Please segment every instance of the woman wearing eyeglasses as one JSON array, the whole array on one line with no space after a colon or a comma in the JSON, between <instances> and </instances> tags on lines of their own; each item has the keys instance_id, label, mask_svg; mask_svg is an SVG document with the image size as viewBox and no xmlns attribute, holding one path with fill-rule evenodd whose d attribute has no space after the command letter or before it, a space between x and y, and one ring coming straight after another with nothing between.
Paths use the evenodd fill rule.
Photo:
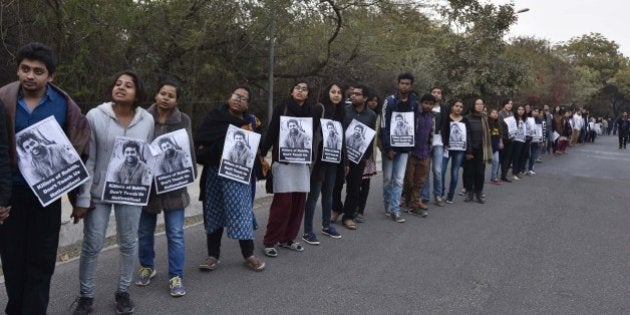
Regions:
<instances>
[{"instance_id":1,"label":"woman wearing eyeglasses","mask_svg":"<svg viewBox=\"0 0 630 315\"><path fill-rule=\"evenodd\" d=\"M221 240L225 228L229 238L238 240L246 266L254 271L262 271L265 267L265 262L254 255L254 230L255 222L252 199L254 181L246 184L219 176L219 167L225 139L230 125L243 129L260 133L260 121L248 111L252 93L250 86L240 86L233 91L226 104L209 112L194 137L198 161L204 165L200 183L200 199L203 204L204 224L206 232L208 257L198 266L200 270L209 271L216 269L219 264ZM250 148L252 152L256 152L257 148Z\"/></svg>"},{"instance_id":2,"label":"woman wearing eyeglasses","mask_svg":"<svg viewBox=\"0 0 630 315\"><path fill-rule=\"evenodd\" d=\"M273 199L269 212L269 218L266 232L263 242L265 255L272 257L278 257L277 247L285 248L293 251L300 252L304 250L303 246L295 240L298 235L304 213L307 194L310 190L310 173L308 164L287 163L279 162L280 126L280 116L301 117L312 117L314 122L318 123L321 116L321 109L319 114L315 115L314 107L309 101L309 87L305 81L298 81L292 86L289 97L274 108L267 134L261 147L261 153L264 157L273 146L272 156L273 160L272 168L273 184Z\"/></svg>"}]
</instances>

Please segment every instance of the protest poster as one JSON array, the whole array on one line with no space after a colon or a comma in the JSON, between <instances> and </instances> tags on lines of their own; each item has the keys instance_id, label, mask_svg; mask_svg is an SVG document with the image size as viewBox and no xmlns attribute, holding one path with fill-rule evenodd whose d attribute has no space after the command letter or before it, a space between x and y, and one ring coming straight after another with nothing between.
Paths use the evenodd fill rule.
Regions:
<instances>
[{"instance_id":1,"label":"protest poster","mask_svg":"<svg viewBox=\"0 0 630 315\"><path fill-rule=\"evenodd\" d=\"M243 129L230 125L227 131L218 173L219 176L240 182L245 184L249 184L255 160L256 154L261 138L260 134Z\"/></svg>"},{"instance_id":2,"label":"protest poster","mask_svg":"<svg viewBox=\"0 0 630 315\"><path fill-rule=\"evenodd\" d=\"M526 121L526 136L531 137L533 137L534 130L536 125L535 118L531 117L528 117Z\"/></svg>"},{"instance_id":3,"label":"protest poster","mask_svg":"<svg viewBox=\"0 0 630 315\"><path fill-rule=\"evenodd\" d=\"M525 122L521 120L517 122L517 126L516 131L514 137L514 141L523 142L527 141L526 140L526 122Z\"/></svg>"},{"instance_id":4,"label":"protest poster","mask_svg":"<svg viewBox=\"0 0 630 315\"><path fill-rule=\"evenodd\" d=\"M178 189L186 186L194 182L195 178L194 168L191 156L188 134L185 129L181 129L159 136L150 143L149 148L153 156L153 164L152 169L154 176L156 194L160 194Z\"/></svg>"},{"instance_id":5,"label":"protest poster","mask_svg":"<svg viewBox=\"0 0 630 315\"><path fill-rule=\"evenodd\" d=\"M18 162L18 168L31 189L37 197L42 206L47 206L58 199L64 194L74 189L89 179L88 171L55 118L50 116L31 126L16 133L16 142Z\"/></svg>"},{"instance_id":6,"label":"protest poster","mask_svg":"<svg viewBox=\"0 0 630 315\"><path fill-rule=\"evenodd\" d=\"M467 134L466 125L462 122L456 122L452 121L450 124L449 148L449 150L458 151L466 151L467 145Z\"/></svg>"},{"instance_id":7,"label":"protest poster","mask_svg":"<svg viewBox=\"0 0 630 315\"><path fill-rule=\"evenodd\" d=\"M508 134L509 138L514 138L515 135L518 127L515 118L512 116L504 118L504 123L505 121L508 130Z\"/></svg>"},{"instance_id":8,"label":"protest poster","mask_svg":"<svg viewBox=\"0 0 630 315\"><path fill-rule=\"evenodd\" d=\"M353 119L349 125L345 133L347 158L354 163L358 165L373 139L375 135L376 131L373 129L355 119Z\"/></svg>"},{"instance_id":9,"label":"protest poster","mask_svg":"<svg viewBox=\"0 0 630 315\"><path fill-rule=\"evenodd\" d=\"M415 143L414 122L414 112L397 112L393 111L391 116L390 123L390 145L393 147L413 147Z\"/></svg>"},{"instance_id":10,"label":"protest poster","mask_svg":"<svg viewBox=\"0 0 630 315\"><path fill-rule=\"evenodd\" d=\"M110 203L143 206L147 205L148 201L153 175L150 165L153 165L153 158L146 142L142 140L119 136L114 139L114 144L106 172L102 201Z\"/></svg>"},{"instance_id":11,"label":"protest poster","mask_svg":"<svg viewBox=\"0 0 630 315\"><path fill-rule=\"evenodd\" d=\"M535 124L534 127L534 131L532 135L532 142L537 143L542 141L543 137L543 131L542 124Z\"/></svg>"},{"instance_id":12,"label":"protest poster","mask_svg":"<svg viewBox=\"0 0 630 315\"><path fill-rule=\"evenodd\" d=\"M311 143L313 136L313 122L311 117L302 117L280 116L279 149L279 162L308 164L311 163L312 157L312 147Z\"/></svg>"},{"instance_id":13,"label":"protest poster","mask_svg":"<svg viewBox=\"0 0 630 315\"><path fill-rule=\"evenodd\" d=\"M328 119L321 118L320 120L323 139L322 152L322 161L326 162L335 163L341 163L342 141L342 132L343 128L340 122Z\"/></svg>"}]
</instances>

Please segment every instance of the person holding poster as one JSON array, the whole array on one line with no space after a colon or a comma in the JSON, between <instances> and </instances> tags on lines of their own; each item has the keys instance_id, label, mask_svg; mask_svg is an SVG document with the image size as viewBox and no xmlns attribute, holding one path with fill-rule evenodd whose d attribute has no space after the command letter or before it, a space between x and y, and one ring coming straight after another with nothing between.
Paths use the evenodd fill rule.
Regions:
<instances>
[{"instance_id":1,"label":"person holding poster","mask_svg":"<svg viewBox=\"0 0 630 315\"><path fill-rule=\"evenodd\" d=\"M462 116L463 108L463 102L460 100L454 100L451 105L450 112L445 121L442 132L444 144L444 155L442 163L442 181L446 187L445 178L449 160L451 161L449 188L446 197L446 203L452 204L455 190L457 186L459 175L459 170L464 158L464 155L470 143L470 126L467 118Z\"/></svg>"},{"instance_id":2,"label":"person holding poster","mask_svg":"<svg viewBox=\"0 0 630 315\"><path fill-rule=\"evenodd\" d=\"M219 263L221 242L222 236L225 228L229 238L238 240L245 263L252 271L262 271L266 266L265 262L254 255L254 232L255 220L252 199L254 180L246 184L235 180L220 176L219 169L228 131L230 125L243 129L260 133L261 122L248 111L251 102L252 92L250 87L246 85L241 85L233 91L225 104L209 112L196 132L194 138L196 149L197 157L204 166L201 177L200 186L200 199L203 204L203 214L207 245L207 256L199 265L199 270L210 271L216 269ZM252 148L253 152L258 149Z\"/></svg>"},{"instance_id":3,"label":"person holding poster","mask_svg":"<svg viewBox=\"0 0 630 315\"><path fill-rule=\"evenodd\" d=\"M239 165L246 166L253 158L253 154L247 142L245 141L246 137L244 132L238 131L233 134L233 140L234 144L229 154L229 160L234 163Z\"/></svg>"},{"instance_id":4,"label":"person holding poster","mask_svg":"<svg viewBox=\"0 0 630 315\"><path fill-rule=\"evenodd\" d=\"M9 154L9 144L8 135L6 127L6 116L4 103L0 99L0 225L4 224L4 221L10 216L10 201L12 184L11 181L11 170Z\"/></svg>"},{"instance_id":5,"label":"person holding poster","mask_svg":"<svg viewBox=\"0 0 630 315\"><path fill-rule=\"evenodd\" d=\"M540 114L540 110L537 108L533 108L532 113L532 118L534 119L534 123L532 135L531 147L530 152L531 150L530 157L528 163L527 175L535 175L534 166L535 162L539 159L539 155L542 153L544 140L543 126L544 122Z\"/></svg>"},{"instance_id":6,"label":"person holding poster","mask_svg":"<svg viewBox=\"0 0 630 315\"><path fill-rule=\"evenodd\" d=\"M464 201L469 202L473 200L473 194L476 201L482 204L485 202L482 196L485 178L486 163L492 162L492 149L490 129L483 99L477 98L474 103L467 118L469 122L470 130L470 142L467 148L464 164L463 180L467 195Z\"/></svg>"},{"instance_id":7,"label":"person holding poster","mask_svg":"<svg viewBox=\"0 0 630 315\"><path fill-rule=\"evenodd\" d=\"M310 178L310 191L307 198L305 207L304 226L302 238L306 243L313 245L319 245L319 241L314 233L313 224L316 204L321 192L322 226L321 233L335 239L341 238L341 236L331 224L332 196L336 174L339 167L343 168L346 163L345 155L340 151L341 155L341 164L332 162L321 161L326 148L331 150L331 145L337 146L342 143L343 138L334 127L333 121L339 122L339 126L343 123L345 115L342 91L340 85L336 84L330 84L324 90L324 100L317 107L323 106L323 118L330 120L323 131L329 133L326 142L314 143L314 145L320 147L321 154L316 155Z\"/></svg>"},{"instance_id":8,"label":"person holding poster","mask_svg":"<svg viewBox=\"0 0 630 315\"><path fill-rule=\"evenodd\" d=\"M113 177L115 182L128 185L142 185L142 184L150 181L151 177L151 172L145 161L142 160L142 145L134 141L128 141L122 144L122 153L124 160L119 169L115 171Z\"/></svg>"},{"instance_id":9,"label":"person holding poster","mask_svg":"<svg viewBox=\"0 0 630 315\"><path fill-rule=\"evenodd\" d=\"M32 42L20 48L16 56L16 67L18 80L0 88L0 99L4 105L4 112L7 116L0 119L7 124L0 134L8 137L9 157L2 157L0 164L10 163L11 174L1 173L1 181L12 181L12 193L8 201L8 191L3 189L0 195L0 219L3 223L0 227L0 253L8 301L5 310L6 314L47 314L51 278L54 273L61 221L61 200L59 199L44 207L29 186L18 168L17 147L15 134L51 116L55 119L61 127L74 148L82 157L86 157L90 138L90 128L79 107L68 94L53 84L57 63L57 59L52 49L40 43ZM10 216L6 216L11 205Z\"/></svg>"},{"instance_id":10,"label":"person holding poster","mask_svg":"<svg viewBox=\"0 0 630 315\"><path fill-rule=\"evenodd\" d=\"M418 111L417 105L419 99L417 94L412 89L414 78L411 73L401 73L397 79L397 91L386 98L382 110L380 138L381 136L382 154L383 186L383 200L386 215L391 217L395 222L402 223L406 221L400 214L400 200L402 192L403 182L408 156L408 152L413 149L413 145L405 146L394 146L391 142L391 137L394 133L394 126L390 126L393 112L414 112L414 118Z\"/></svg>"},{"instance_id":11,"label":"person holding poster","mask_svg":"<svg viewBox=\"0 0 630 315\"><path fill-rule=\"evenodd\" d=\"M421 196L427 175L429 171L431 156L431 144L434 133L434 117L432 113L432 109L436 101L435 97L431 94L424 94L420 100L421 111L416 117L415 126L415 143L414 148L410 153L407 163L404 181L404 202L409 212L425 218L428 214L428 206L422 201Z\"/></svg>"},{"instance_id":12,"label":"person holding poster","mask_svg":"<svg viewBox=\"0 0 630 315\"><path fill-rule=\"evenodd\" d=\"M72 148L53 143L48 144L34 132L26 131L17 138L17 144L18 148L29 155L32 168L32 174L37 177L36 182L51 176L56 173L68 168L74 162L78 160L72 153Z\"/></svg>"},{"instance_id":13,"label":"person holding poster","mask_svg":"<svg viewBox=\"0 0 630 315\"><path fill-rule=\"evenodd\" d=\"M514 116L516 121L517 127L513 142L512 161L511 160L512 176L513 174L512 180L516 181L520 180L521 166L521 159L527 138L526 133L526 122L525 109L523 105L519 105Z\"/></svg>"},{"instance_id":14,"label":"person holding poster","mask_svg":"<svg viewBox=\"0 0 630 315\"><path fill-rule=\"evenodd\" d=\"M499 152L501 164L501 174L500 176L502 181L510 183L511 181L507 176L507 172L512 159L512 153L513 149L512 147L513 135L509 131L508 126L504 120L509 117L513 117L512 108L512 100L508 98L509 99L505 99L501 102L502 108L499 114L499 123L501 127L500 134L501 132L502 138L503 148Z\"/></svg>"},{"instance_id":15,"label":"person holding poster","mask_svg":"<svg viewBox=\"0 0 630 315\"><path fill-rule=\"evenodd\" d=\"M156 274L155 265L154 237L158 214L163 210L168 253L168 273L170 296L179 297L186 294L186 289L183 282L184 275L185 247L184 231L185 209L190 203L190 197L186 187L160 194L155 194L156 186L151 192L148 205L143 208L140 217L138 232L139 249L138 254L140 267L137 272L135 284L141 286L146 286ZM154 139L160 136L183 128L188 136L194 174L196 178L196 163L192 138L191 123L190 117L178 109L181 93L181 87L178 82L167 80L160 84L158 91L155 96L155 102L147 110L154 120ZM186 168L185 153L167 136L158 141L159 147L164 152L162 160L158 160L158 166L163 173L168 173Z\"/></svg>"},{"instance_id":16,"label":"person holding poster","mask_svg":"<svg viewBox=\"0 0 630 315\"><path fill-rule=\"evenodd\" d=\"M304 212L307 194L310 190L310 178L309 165L302 163L289 163L279 162L280 132L280 126L281 116L290 117L310 117L313 121L318 122L322 115L320 106L318 111L309 101L309 87L305 81L297 81L292 87L288 98L274 108L267 134L261 147L261 153L264 157L273 146L272 156L273 160L272 169L274 197L270 207L267 228L263 242L265 255L272 257L278 257L277 246L299 252L303 251L304 247L295 240L299 232Z\"/></svg>"},{"instance_id":17,"label":"person holding poster","mask_svg":"<svg viewBox=\"0 0 630 315\"><path fill-rule=\"evenodd\" d=\"M345 125L350 126L352 121L355 120L364 124L371 129L372 133L367 139L364 139L364 132L368 130L359 124L360 128L354 128L353 134L347 140L348 146L347 151L352 150L365 150L360 152L358 163L352 162L348 163L349 168L346 177L346 197L344 202L342 222L343 226L351 230L356 230L355 215L360 202L360 196L362 181L362 177L366 161L369 158L372 151L372 139L377 117L376 113L367 107L366 103L370 92L367 86L360 84L356 84L351 95L352 106L345 105ZM360 141L350 139L362 139ZM352 146L350 142L356 142ZM357 141L361 145L356 145Z\"/></svg>"},{"instance_id":18,"label":"person holding poster","mask_svg":"<svg viewBox=\"0 0 630 315\"><path fill-rule=\"evenodd\" d=\"M115 143L116 138L122 136L140 141L147 142L153 139L154 123L153 116L139 106L146 98L143 83L135 72L127 70L116 75L111 90L111 101L99 105L88 112L87 117L92 131L89 158L85 163L92 180L87 181L82 187L73 212L75 216L84 219L82 248L80 258L79 278L80 282L80 293L74 314L82 314L91 312L95 293L95 281L97 260L103 245L112 207L115 214L118 246L120 253L120 265L117 289L115 293L116 309L117 313L132 313L135 308L130 298L128 290L133 278L137 248L138 229L142 206L106 203L102 198L105 187L105 177ZM134 152L128 152L131 157Z\"/></svg>"}]
</instances>

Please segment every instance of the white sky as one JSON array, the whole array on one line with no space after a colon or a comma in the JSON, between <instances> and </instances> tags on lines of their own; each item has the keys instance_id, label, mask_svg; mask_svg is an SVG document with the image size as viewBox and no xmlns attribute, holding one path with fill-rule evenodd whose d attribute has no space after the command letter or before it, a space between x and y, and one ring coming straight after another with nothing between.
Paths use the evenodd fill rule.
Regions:
<instances>
[{"instance_id":1,"label":"white sky","mask_svg":"<svg viewBox=\"0 0 630 315\"><path fill-rule=\"evenodd\" d=\"M490 0L491 3L497 4L514 3L515 10L526 8L531 10L518 15L518 22L511 27L508 37L523 36L531 36L549 40L553 45L591 32L600 33L609 40L616 42L619 46L620 51L625 57L630 57L630 26L628 22L628 14L630 14L630 1L625 0L495 0Z\"/></svg>"}]
</instances>

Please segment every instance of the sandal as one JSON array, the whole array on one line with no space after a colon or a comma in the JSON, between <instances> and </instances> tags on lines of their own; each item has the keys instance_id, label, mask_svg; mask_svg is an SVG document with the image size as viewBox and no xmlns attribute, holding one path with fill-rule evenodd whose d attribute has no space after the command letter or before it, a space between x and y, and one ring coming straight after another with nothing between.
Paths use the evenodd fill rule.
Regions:
<instances>
[{"instance_id":1,"label":"sandal","mask_svg":"<svg viewBox=\"0 0 630 315\"><path fill-rule=\"evenodd\" d=\"M246 266L250 268L251 270L259 272L263 270L264 270L265 266L266 266L265 262L258 258L252 255L244 262Z\"/></svg>"},{"instance_id":2,"label":"sandal","mask_svg":"<svg viewBox=\"0 0 630 315\"><path fill-rule=\"evenodd\" d=\"M305 249L303 247L299 242L291 241L286 241L288 242L279 243L280 247L296 251L301 252Z\"/></svg>"},{"instance_id":3,"label":"sandal","mask_svg":"<svg viewBox=\"0 0 630 315\"><path fill-rule=\"evenodd\" d=\"M214 270L218 267L219 261L217 258L210 256L208 256L199 266L199 270L210 271Z\"/></svg>"},{"instance_id":4,"label":"sandal","mask_svg":"<svg viewBox=\"0 0 630 315\"><path fill-rule=\"evenodd\" d=\"M339 212L338 212L334 210L331 211L331 215L330 222L332 223L336 223L337 220L339 215Z\"/></svg>"},{"instance_id":5,"label":"sandal","mask_svg":"<svg viewBox=\"0 0 630 315\"><path fill-rule=\"evenodd\" d=\"M277 257L278 255L277 249L273 246L269 247L265 247L263 250L265 255L269 257Z\"/></svg>"}]
</instances>

